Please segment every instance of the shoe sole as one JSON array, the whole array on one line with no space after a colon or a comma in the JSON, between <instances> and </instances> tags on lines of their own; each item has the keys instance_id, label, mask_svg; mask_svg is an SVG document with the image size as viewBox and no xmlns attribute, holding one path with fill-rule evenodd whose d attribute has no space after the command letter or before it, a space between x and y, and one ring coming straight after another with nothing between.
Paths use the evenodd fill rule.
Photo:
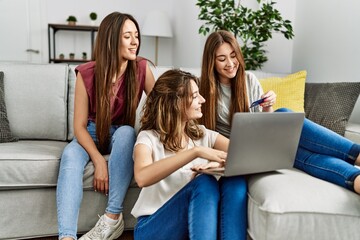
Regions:
<instances>
[{"instance_id":1,"label":"shoe sole","mask_svg":"<svg viewBox=\"0 0 360 240\"><path fill-rule=\"evenodd\" d=\"M116 239L121 236L124 230L124 221L122 220L120 224L120 227L115 231L114 232L108 239L108 240L112 240Z\"/></svg>"}]
</instances>

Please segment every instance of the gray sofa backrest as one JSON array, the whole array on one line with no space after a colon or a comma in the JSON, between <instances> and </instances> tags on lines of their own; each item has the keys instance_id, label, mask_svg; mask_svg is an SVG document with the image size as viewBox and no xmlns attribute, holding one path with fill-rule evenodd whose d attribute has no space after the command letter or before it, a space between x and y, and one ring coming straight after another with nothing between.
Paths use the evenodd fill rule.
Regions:
<instances>
[{"instance_id":1,"label":"gray sofa backrest","mask_svg":"<svg viewBox=\"0 0 360 240\"><path fill-rule=\"evenodd\" d=\"M0 71L4 72L5 101L7 109L7 113L12 133L21 139L38 139L61 140L67 140L68 132L67 123L68 119L67 108L68 84L68 76L69 68L67 64L28 64L0 63Z\"/></svg>"}]
</instances>

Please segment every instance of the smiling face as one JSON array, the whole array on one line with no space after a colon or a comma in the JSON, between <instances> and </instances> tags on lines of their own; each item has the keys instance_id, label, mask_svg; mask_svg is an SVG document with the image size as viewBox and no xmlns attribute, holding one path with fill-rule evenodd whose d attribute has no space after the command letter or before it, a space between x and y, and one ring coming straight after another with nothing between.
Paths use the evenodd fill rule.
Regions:
<instances>
[{"instance_id":1,"label":"smiling face","mask_svg":"<svg viewBox=\"0 0 360 240\"><path fill-rule=\"evenodd\" d=\"M205 101L205 99L200 95L198 86L194 80L191 80L191 81L192 101L190 105L186 110L187 121L188 120L193 120L201 118L203 115L201 111L201 106Z\"/></svg>"},{"instance_id":2,"label":"smiling face","mask_svg":"<svg viewBox=\"0 0 360 240\"><path fill-rule=\"evenodd\" d=\"M230 44L225 42L216 50L215 57L215 68L218 73L220 82L226 84L230 84L230 80L235 77L239 66L239 63L236 57L236 54L234 50Z\"/></svg>"},{"instance_id":3,"label":"smiling face","mask_svg":"<svg viewBox=\"0 0 360 240\"><path fill-rule=\"evenodd\" d=\"M121 57L125 60L134 60L136 59L136 55L137 49L139 45L138 30L135 24L131 20L127 19L124 23L121 35L121 40L120 53Z\"/></svg>"}]
</instances>

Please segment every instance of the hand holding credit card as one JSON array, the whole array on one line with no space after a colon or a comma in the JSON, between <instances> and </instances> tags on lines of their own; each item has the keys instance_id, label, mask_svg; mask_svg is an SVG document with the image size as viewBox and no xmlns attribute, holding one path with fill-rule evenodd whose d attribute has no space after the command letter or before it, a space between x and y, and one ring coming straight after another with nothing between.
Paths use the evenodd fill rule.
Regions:
<instances>
[{"instance_id":1,"label":"hand holding credit card","mask_svg":"<svg viewBox=\"0 0 360 240\"><path fill-rule=\"evenodd\" d=\"M265 97L260 99L256 101L255 101L251 104L250 108L254 107L264 102L267 97Z\"/></svg>"}]
</instances>

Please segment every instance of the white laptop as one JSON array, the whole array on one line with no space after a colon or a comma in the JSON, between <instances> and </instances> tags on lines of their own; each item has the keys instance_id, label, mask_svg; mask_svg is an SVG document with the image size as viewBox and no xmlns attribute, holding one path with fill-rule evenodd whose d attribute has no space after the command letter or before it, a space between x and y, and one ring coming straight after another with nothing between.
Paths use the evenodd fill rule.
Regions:
<instances>
[{"instance_id":1,"label":"white laptop","mask_svg":"<svg viewBox=\"0 0 360 240\"><path fill-rule=\"evenodd\" d=\"M228 153L226 163L224 168L206 169L199 171L204 173L225 176L230 176L241 175L265 172L281 169L292 168L297 150L303 124L304 118L304 113L286 112L265 113L259 112L257 113L235 113L232 123Z\"/></svg>"}]
</instances>

